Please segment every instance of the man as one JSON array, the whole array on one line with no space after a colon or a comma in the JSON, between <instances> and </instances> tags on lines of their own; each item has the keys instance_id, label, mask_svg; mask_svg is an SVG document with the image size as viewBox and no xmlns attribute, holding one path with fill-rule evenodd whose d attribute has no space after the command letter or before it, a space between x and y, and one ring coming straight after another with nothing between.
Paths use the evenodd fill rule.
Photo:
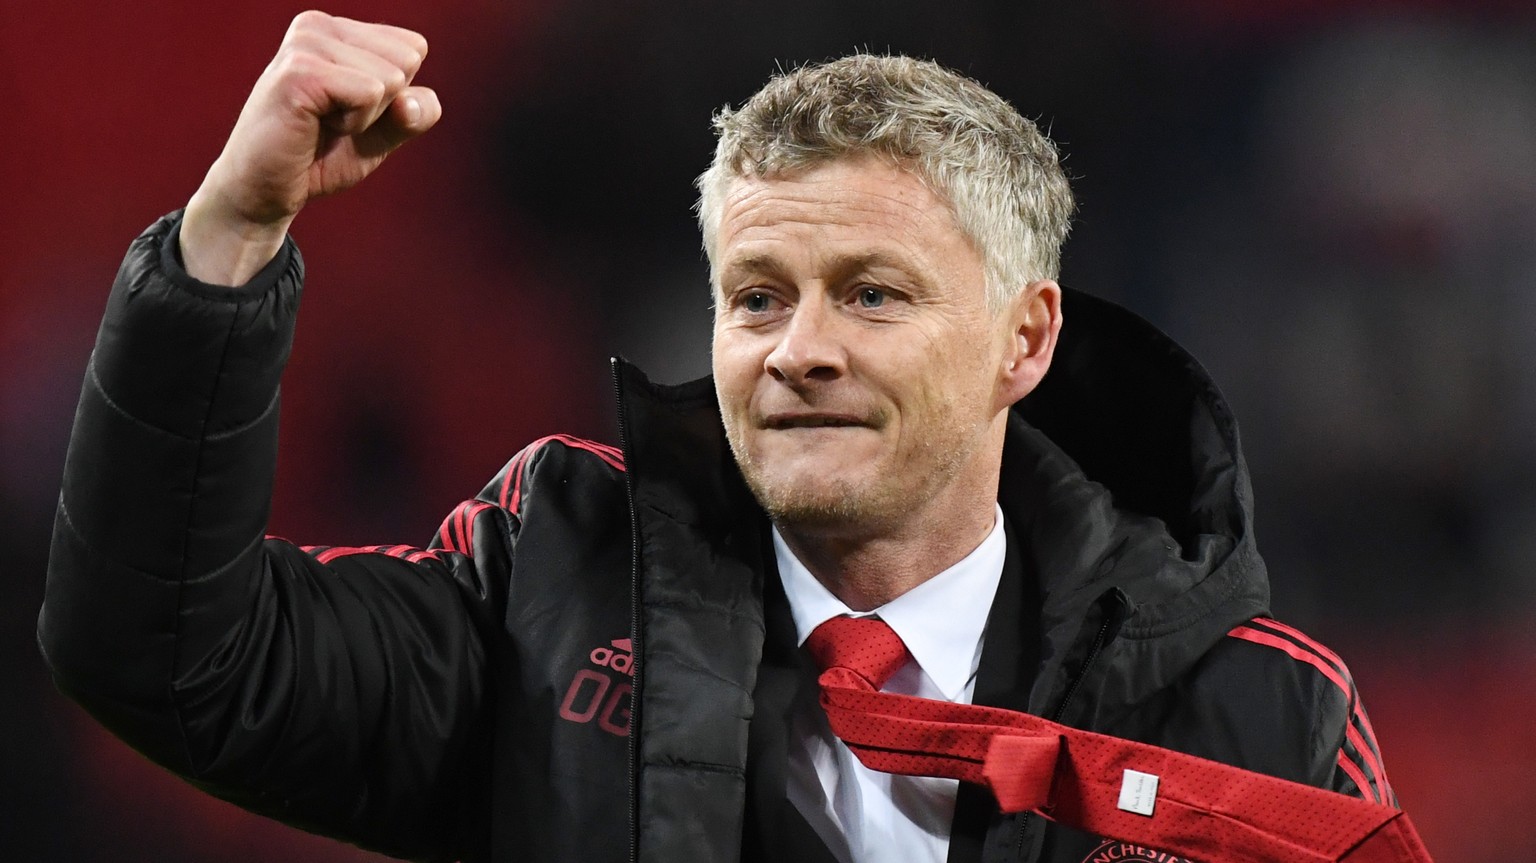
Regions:
<instances>
[{"instance_id":1,"label":"man","mask_svg":"<svg viewBox=\"0 0 1536 863\"><path fill-rule=\"evenodd\" d=\"M303 268L286 229L308 199L352 186L441 115L435 94L412 83L427 44L411 32L305 12L254 89L226 147L183 212L161 219L134 244L119 276L84 387L61 498L40 639L61 687L136 748L202 787L255 811L395 855L426 860L1088 860L1163 855L1026 813L1004 814L983 787L867 769L827 726L809 650L828 621L877 616L904 645L887 692L1003 707L1390 804L1393 798L1347 670L1328 651L1264 615L1268 585L1249 530L1248 489L1234 424L1209 379L1175 344L1124 311L1060 288L1054 280L1073 205L1052 144L992 92L927 62L860 56L784 74L718 123L719 150L700 182L700 215L716 298L713 380L666 388L615 362L622 449L556 436L522 450L477 498L451 512L432 547L302 548L263 535L274 459L278 380L291 338Z\"/></svg>"}]
</instances>

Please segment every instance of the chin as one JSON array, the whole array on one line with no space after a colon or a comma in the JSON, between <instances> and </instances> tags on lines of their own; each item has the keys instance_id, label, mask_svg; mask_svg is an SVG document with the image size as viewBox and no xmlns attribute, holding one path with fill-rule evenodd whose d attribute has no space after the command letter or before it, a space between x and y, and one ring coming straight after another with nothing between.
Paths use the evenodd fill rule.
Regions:
<instances>
[{"instance_id":1,"label":"chin","mask_svg":"<svg viewBox=\"0 0 1536 863\"><path fill-rule=\"evenodd\" d=\"M851 530L865 530L892 522L893 513L910 507L887 499L899 496L881 483L881 472L873 467L877 454L851 452L855 447L815 447L820 452L810 452L804 442L784 450L784 441L743 440L740 429L727 424L727 438L738 466L755 499L777 525L820 533L837 533Z\"/></svg>"},{"instance_id":2,"label":"chin","mask_svg":"<svg viewBox=\"0 0 1536 863\"><path fill-rule=\"evenodd\" d=\"M820 475L806 481L780 476L770 479L754 471L745 470L745 478L757 501L777 525L817 533L865 532L894 522L900 509L866 482Z\"/></svg>"}]
</instances>

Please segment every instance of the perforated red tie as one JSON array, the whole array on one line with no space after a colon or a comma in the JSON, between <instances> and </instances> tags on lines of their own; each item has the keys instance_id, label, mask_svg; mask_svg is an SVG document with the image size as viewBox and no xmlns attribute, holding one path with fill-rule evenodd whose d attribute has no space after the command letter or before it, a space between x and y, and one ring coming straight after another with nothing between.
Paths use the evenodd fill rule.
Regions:
<instances>
[{"instance_id":1,"label":"perforated red tie","mask_svg":"<svg viewBox=\"0 0 1536 863\"><path fill-rule=\"evenodd\" d=\"M805 643L821 667L821 702L833 731L868 768L890 773L953 778L989 787L1004 813L1031 810L1089 833L1135 843L1209 863L1275 863L1280 860L1313 863L1433 863L1407 816L1400 810L1154 746L1071 728L1026 713L881 692L879 688L910 656L898 635L878 618L837 617L818 626Z\"/></svg>"},{"instance_id":2,"label":"perforated red tie","mask_svg":"<svg viewBox=\"0 0 1536 863\"><path fill-rule=\"evenodd\" d=\"M821 668L838 679L847 679L849 671L869 689L878 690L911 656L902 639L882 620L876 617L853 617L844 615L829 619L815 629L806 641L806 645Z\"/></svg>"}]
</instances>

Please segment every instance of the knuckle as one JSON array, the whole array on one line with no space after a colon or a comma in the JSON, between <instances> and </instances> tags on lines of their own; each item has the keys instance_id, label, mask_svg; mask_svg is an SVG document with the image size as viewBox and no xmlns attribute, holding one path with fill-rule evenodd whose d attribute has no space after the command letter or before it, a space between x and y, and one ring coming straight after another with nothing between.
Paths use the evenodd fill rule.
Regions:
<instances>
[{"instance_id":1,"label":"knuckle","mask_svg":"<svg viewBox=\"0 0 1536 863\"><path fill-rule=\"evenodd\" d=\"M302 61L300 52L285 49L276 56L272 63L272 69L279 79L290 79L296 74Z\"/></svg>"},{"instance_id":2,"label":"knuckle","mask_svg":"<svg viewBox=\"0 0 1536 863\"><path fill-rule=\"evenodd\" d=\"M291 33L320 30L325 28L329 25L330 17L327 13L313 9L300 12L292 20L289 31Z\"/></svg>"},{"instance_id":3,"label":"knuckle","mask_svg":"<svg viewBox=\"0 0 1536 863\"><path fill-rule=\"evenodd\" d=\"M317 40L305 34L299 34L294 38L288 40L274 58L273 65L283 77L302 76L314 73L324 61L322 52Z\"/></svg>"},{"instance_id":4,"label":"knuckle","mask_svg":"<svg viewBox=\"0 0 1536 863\"><path fill-rule=\"evenodd\" d=\"M308 51L300 49L291 49L283 52L277 57L274 66L281 79L288 80L307 77L314 72L316 60L313 54Z\"/></svg>"}]
</instances>

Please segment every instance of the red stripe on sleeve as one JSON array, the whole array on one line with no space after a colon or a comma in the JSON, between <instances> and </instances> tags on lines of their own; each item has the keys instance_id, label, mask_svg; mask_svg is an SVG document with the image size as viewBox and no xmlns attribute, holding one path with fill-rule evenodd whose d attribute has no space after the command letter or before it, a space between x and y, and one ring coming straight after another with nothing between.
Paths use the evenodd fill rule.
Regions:
<instances>
[{"instance_id":1,"label":"red stripe on sleeve","mask_svg":"<svg viewBox=\"0 0 1536 863\"><path fill-rule=\"evenodd\" d=\"M511 494L509 500L504 490L503 499L503 506L513 513L519 513L521 494L521 487L525 463L533 454L551 441L553 437L547 437L538 440L526 447L517 457L507 479L511 484Z\"/></svg>"},{"instance_id":2,"label":"red stripe on sleeve","mask_svg":"<svg viewBox=\"0 0 1536 863\"><path fill-rule=\"evenodd\" d=\"M520 513L521 491L524 462L535 452L541 449L556 438L553 435L536 441L524 450L518 461L516 475L514 480L511 499L506 507L513 513Z\"/></svg>"},{"instance_id":3,"label":"red stripe on sleeve","mask_svg":"<svg viewBox=\"0 0 1536 863\"><path fill-rule=\"evenodd\" d=\"M1229 636L1238 638L1280 650L1295 659L1313 666L1326 676L1344 692L1348 698L1353 699L1352 687L1344 679L1338 669L1319 656L1283 638L1241 624L1229 632Z\"/></svg>"},{"instance_id":4,"label":"red stripe on sleeve","mask_svg":"<svg viewBox=\"0 0 1536 863\"><path fill-rule=\"evenodd\" d=\"M498 498L500 505L514 514L519 513L524 466L534 453L552 442L558 442L570 448L586 451L596 456L609 466L621 472L626 470L622 451L612 446L564 434L556 434L541 438L529 444L509 463Z\"/></svg>"},{"instance_id":5,"label":"red stripe on sleeve","mask_svg":"<svg viewBox=\"0 0 1536 863\"><path fill-rule=\"evenodd\" d=\"M1359 768L1347 756L1342 750L1338 754L1337 763L1340 768L1358 788L1363 799L1369 797L1378 803L1382 800L1373 787L1367 780Z\"/></svg>"},{"instance_id":6,"label":"red stripe on sleeve","mask_svg":"<svg viewBox=\"0 0 1536 863\"><path fill-rule=\"evenodd\" d=\"M520 507L522 476L521 463L519 467L514 483L511 500L506 507L513 513L520 513Z\"/></svg>"},{"instance_id":7,"label":"red stripe on sleeve","mask_svg":"<svg viewBox=\"0 0 1536 863\"><path fill-rule=\"evenodd\" d=\"M461 503L444 518L437 535L441 544L446 550L466 554L471 553L473 538L473 520L481 512L496 505L476 500L469 500Z\"/></svg>"},{"instance_id":8,"label":"red stripe on sleeve","mask_svg":"<svg viewBox=\"0 0 1536 863\"><path fill-rule=\"evenodd\" d=\"M531 452L541 445L542 441L537 441L518 453L508 466L498 500L501 506L516 511L509 503L509 498L513 490L514 483L519 483L523 464Z\"/></svg>"},{"instance_id":9,"label":"red stripe on sleeve","mask_svg":"<svg viewBox=\"0 0 1536 863\"><path fill-rule=\"evenodd\" d=\"M612 467L622 472L626 469L621 451L614 447L588 440L561 434L553 437L566 445L591 452L603 460Z\"/></svg>"},{"instance_id":10,"label":"red stripe on sleeve","mask_svg":"<svg viewBox=\"0 0 1536 863\"><path fill-rule=\"evenodd\" d=\"M436 559L438 555L437 551L420 549L406 545L395 545L393 546L346 547L313 547L325 549L313 555L317 563L326 564L341 557L363 554L380 554L413 562L426 558Z\"/></svg>"},{"instance_id":11,"label":"red stripe on sleeve","mask_svg":"<svg viewBox=\"0 0 1536 863\"><path fill-rule=\"evenodd\" d=\"M1386 798L1387 781L1379 758L1368 750L1362 749L1363 742L1358 731L1352 723L1346 727L1346 738L1359 758L1351 757L1349 752L1341 747L1340 756L1349 761L1356 762L1363 772L1368 769L1378 780L1372 786L1371 792L1378 802L1385 802Z\"/></svg>"},{"instance_id":12,"label":"red stripe on sleeve","mask_svg":"<svg viewBox=\"0 0 1536 863\"><path fill-rule=\"evenodd\" d=\"M1258 618L1254 621L1290 636L1313 650L1347 674L1347 665L1338 655L1324 645L1291 626L1270 618ZM1353 700L1353 710L1355 718L1368 743L1369 754L1380 765L1380 745L1372 724L1359 699ZM1387 783L1384 772L1378 771L1378 777L1385 788Z\"/></svg>"},{"instance_id":13,"label":"red stripe on sleeve","mask_svg":"<svg viewBox=\"0 0 1536 863\"><path fill-rule=\"evenodd\" d=\"M1274 619L1258 618L1254 621L1290 636L1316 652L1322 657L1342 669L1347 669L1346 663L1335 653L1324 645L1297 629ZM1357 710L1357 715L1374 748L1379 750L1373 728L1363 710Z\"/></svg>"},{"instance_id":14,"label":"red stripe on sleeve","mask_svg":"<svg viewBox=\"0 0 1536 863\"><path fill-rule=\"evenodd\" d=\"M508 497L510 485L515 474L520 456L516 456L508 465L505 473L500 491L497 497L498 502L501 506L506 507L508 503Z\"/></svg>"},{"instance_id":15,"label":"red stripe on sleeve","mask_svg":"<svg viewBox=\"0 0 1536 863\"><path fill-rule=\"evenodd\" d=\"M1274 629L1295 638L1327 660L1341 668L1347 667L1340 657L1324 645L1297 629L1274 619L1266 618L1255 618L1255 622Z\"/></svg>"},{"instance_id":16,"label":"red stripe on sleeve","mask_svg":"<svg viewBox=\"0 0 1536 863\"><path fill-rule=\"evenodd\" d=\"M492 505L481 501L476 501L470 505L466 515L465 552L468 553L473 549L475 519L484 511L492 508Z\"/></svg>"},{"instance_id":17,"label":"red stripe on sleeve","mask_svg":"<svg viewBox=\"0 0 1536 863\"><path fill-rule=\"evenodd\" d=\"M361 547L331 547L315 555L316 561L322 564L326 564L339 557L357 554L373 553L373 549Z\"/></svg>"},{"instance_id":18,"label":"red stripe on sleeve","mask_svg":"<svg viewBox=\"0 0 1536 863\"><path fill-rule=\"evenodd\" d=\"M1246 626L1241 625L1228 632L1229 636L1234 637L1280 650L1295 659L1316 668L1342 690L1352 707L1352 717L1361 713L1355 706L1357 700L1351 684L1345 680L1338 668L1323 657L1282 637ZM1353 721L1347 721L1345 728L1346 737L1355 747L1365 765L1377 777L1380 788L1385 790L1389 785L1383 766L1375 750L1367 745ZM1371 787L1370 793L1376 795L1375 787ZM1348 760L1341 751L1340 759ZM1368 786L1363 785L1361 790L1365 792ZM1381 802L1382 797L1376 796L1377 802Z\"/></svg>"}]
</instances>

